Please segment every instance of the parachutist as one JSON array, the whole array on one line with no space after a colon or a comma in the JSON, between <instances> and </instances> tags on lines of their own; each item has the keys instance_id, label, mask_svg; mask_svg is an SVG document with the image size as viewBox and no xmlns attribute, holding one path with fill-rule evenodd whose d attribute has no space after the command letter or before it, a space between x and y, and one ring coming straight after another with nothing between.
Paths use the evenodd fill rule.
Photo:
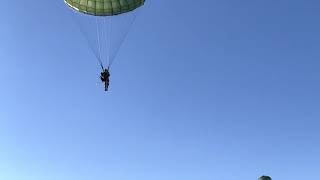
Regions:
<instances>
[{"instance_id":1,"label":"parachutist","mask_svg":"<svg viewBox=\"0 0 320 180\"><path fill-rule=\"evenodd\" d=\"M103 71L101 73L100 77L101 81L105 84L105 91L108 91L109 84L109 80L110 74L108 69L103 69Z\"/></svg>"},{"instance_id":2,"label":"parachutist","mask_svg":"<svg viewBox=\"0 0 320 180\"><path fill-rule=\"evenodd\" d=\"M87 39L90 47L102 69L100 77L101 81L104 83L105 91L108 91L109 83L109 68L113 63L120 47L126 38L130 28L136 16L136 12L145 4L145 0L64 0L65 4L72 10L72 14L75 16L74 19L79 26L80 30L86 38L91 37L94 39ZM108 68L104 68L103 64Z\"/></svg>"},{"instance_id":3,"label":"parachutist","mask_svg":"<svg viewBox=\"0 0 320 180\"><path fill-rule=\"evenodd\" d=\"M119 49L126 37L136 16L136 12L141 9L145 2L145 0L64 0L65 3L71 10L77 25L78 24L81 31L87 38L91 37L88 43L102 69L100 77L101 81L104 83L105 91L108 91L109 83L109 68L112 64L117 54ZM104 68L103 64L108 68Z\"/></svg>"}]
</instances>

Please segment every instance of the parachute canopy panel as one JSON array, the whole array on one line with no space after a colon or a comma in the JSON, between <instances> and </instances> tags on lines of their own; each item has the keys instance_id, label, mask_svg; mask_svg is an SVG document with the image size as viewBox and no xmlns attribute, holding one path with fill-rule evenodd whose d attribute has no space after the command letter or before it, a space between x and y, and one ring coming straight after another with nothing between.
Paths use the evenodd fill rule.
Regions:
<instances>
[{"instance_id":1,"label":"parachute canopy panel","mask_svg":"<svg viewBox=\"0 0 320 180\"><path fill-rule=\"evenodd\" d=\"M132 11L138 8L144 4L145 0L64 0L66 4L76 11L87 14L97 16L112 16Z\"/></svg>"}]
</instances>

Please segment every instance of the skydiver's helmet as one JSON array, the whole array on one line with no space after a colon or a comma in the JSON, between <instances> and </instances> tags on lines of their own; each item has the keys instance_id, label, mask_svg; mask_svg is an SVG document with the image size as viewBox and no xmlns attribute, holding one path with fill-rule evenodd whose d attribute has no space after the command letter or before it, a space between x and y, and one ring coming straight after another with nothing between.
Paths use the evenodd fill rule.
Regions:
<instances>
[{"instance_id":1,"label":"skydiver's helmet","mask_svg":"<svg viewBox=\"0 0 320 180\"><path fill-rule=\"evenodd\" d=\"M272 180L271 177L267 176L262 176L257 180Z\"/></svg>"}]
</instances>

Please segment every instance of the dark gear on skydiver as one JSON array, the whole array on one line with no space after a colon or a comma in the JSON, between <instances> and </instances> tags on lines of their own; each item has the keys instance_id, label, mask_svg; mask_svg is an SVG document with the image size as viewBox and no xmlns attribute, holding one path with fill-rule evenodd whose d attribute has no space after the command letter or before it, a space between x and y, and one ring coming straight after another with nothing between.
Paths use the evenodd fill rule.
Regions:
<instances>
[{"instance_id":1,"label":"dark gear on skydiver","mask_svg":"<svg viewBox=\"0 0 320 180\"><path fill-rule=\"evenodd\" d=\"M105 91L108 91L109 84L109 80L110 74L108 69L105 69L101 72L100 77L101 81L104 83L105 87Z\"/></svg>"}]
</instances>

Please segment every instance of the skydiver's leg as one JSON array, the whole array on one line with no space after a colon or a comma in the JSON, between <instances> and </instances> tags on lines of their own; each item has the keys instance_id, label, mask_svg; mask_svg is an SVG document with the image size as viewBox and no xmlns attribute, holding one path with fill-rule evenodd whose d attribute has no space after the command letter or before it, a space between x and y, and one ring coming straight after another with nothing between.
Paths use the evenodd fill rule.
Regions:
<instances>
[{"instance_id":1,"label":"skydiver's leg","mask_svg":"<svg viewBox=\"0 0 320 180\"><path fill-rule=\"evenodd\" d=\"M108 85L106 81L105 84L105 91L108 91Z\"/></svg>"}]
</instances>

